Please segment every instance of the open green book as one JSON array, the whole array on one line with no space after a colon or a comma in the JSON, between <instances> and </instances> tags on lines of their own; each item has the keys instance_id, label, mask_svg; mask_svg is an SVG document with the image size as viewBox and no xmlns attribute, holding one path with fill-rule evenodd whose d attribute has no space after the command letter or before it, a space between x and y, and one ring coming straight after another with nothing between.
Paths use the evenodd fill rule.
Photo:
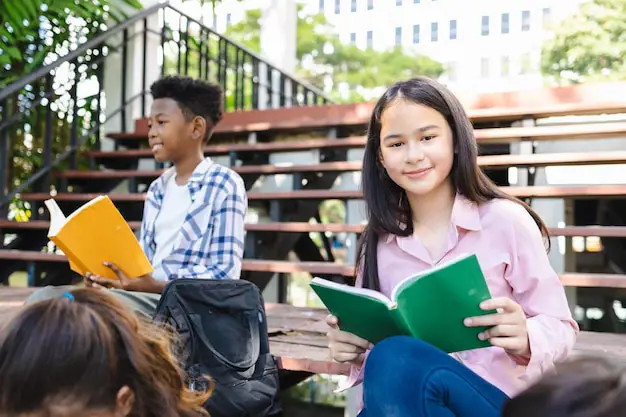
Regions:
<instances>
[{"instance_id":1,"label":"open green book","mask_svg":"<svg viewBox=\"0 0 626 417\"><path fill-rule=\"evenodd\" d=\"M339 327L343 330L354 334L371 342L376 343L388 337L399 335L409 335L423 340L449 353L491 346L489 342L478 340L478 334L486 328L465 326L462 321L468 317L495 313L495 311L482 311L478 305L491 296L476 255L466 255L418 274L410 276L398 283L393 290L390 298L377 291L349 286L318 278L313 279L310 285L330 312L339 319Z\"/></svg>"}]
</instances>

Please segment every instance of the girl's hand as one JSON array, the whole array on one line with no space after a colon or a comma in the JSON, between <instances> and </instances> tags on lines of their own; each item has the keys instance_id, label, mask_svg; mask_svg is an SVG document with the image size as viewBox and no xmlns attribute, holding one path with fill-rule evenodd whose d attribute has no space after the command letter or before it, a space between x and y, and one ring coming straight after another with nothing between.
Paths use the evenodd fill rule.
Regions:
<instances>
[{"instance_id":1,"label":"girl's hand","mask_svg":"<svg viewBox=\"0 0 626 417\"><path fill-rule=\"evenodd\" d=\"M338 320L335 316L327 315L326 322L332 329L328 332L329 344L332 359L338 362L348 362L357 365L362 365L365 351L374 347L371 343L353 334L339 330L338 324Z\"/></svg>"},{"instance_id":2,"label":"girl's hand","mask_svg":"<svg viewBox=\"0 0 626 417\"><path fill-rule=\"evenodd\" d=\"M479 334L479 339L484 340L489 340L492 345L503 348L508 354L530 358L531 354L527 327L526 316L521 306L509 298L504 297L500 297L484 301L480 305L481 310L491 310L496 309L499 313L482 316L479 316L465 319L464 324L469 327L476 327L485 326L490 328Z\"/></svg>"}]
</instances>

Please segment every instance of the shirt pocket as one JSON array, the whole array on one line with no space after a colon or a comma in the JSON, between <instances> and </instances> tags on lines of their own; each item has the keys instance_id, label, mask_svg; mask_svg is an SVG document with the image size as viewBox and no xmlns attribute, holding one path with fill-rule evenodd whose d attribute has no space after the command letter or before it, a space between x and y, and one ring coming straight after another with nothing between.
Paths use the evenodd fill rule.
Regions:
<instances>
[{"instance_id":1,"label":"shirt pocket","mask_svg":"<svg viewBox=\"0 0 626 417\"><path fill-rule=\"evenodd\" d=\"M212 207L208 205L194 207L195 203L189 211L182 227L182 232L180 244L180 248L187 248L201 241L202 238L207 240L202 244L209 246L211 232L213 225Z\"/></svg>"},{"instance_id":2,"label":"shirt pocket","mask_svg":"<svg viewBox=\"0 0 626 417\"><path fill-rule=\"evenodd\" d=\"M505 277L506 268L508 267L508 259L504 256L498 256L494 257L492 256L488 259L479 259L479 262L492 297L509 296L511 295L511 289Z\"/></svg>"}]
</instances>

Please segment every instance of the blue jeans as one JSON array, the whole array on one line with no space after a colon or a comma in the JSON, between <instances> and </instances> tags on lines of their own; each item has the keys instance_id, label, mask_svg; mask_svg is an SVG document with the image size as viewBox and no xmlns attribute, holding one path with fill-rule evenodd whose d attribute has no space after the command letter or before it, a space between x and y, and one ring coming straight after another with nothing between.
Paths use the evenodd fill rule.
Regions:
<instances>
[{"instance_id":1,"label":"blue jeans","mask_svg":"<svg viewBox=\"0 0 626 417\"><path fill-rule=\"evenodd\" d=\"M420 340L408 337L394 337L385 340L376 345L369 355L365 366L363 388L364 408L359 417L498 417L508 397L500 390L442 351Z\"/></svg>"}]
</instances>

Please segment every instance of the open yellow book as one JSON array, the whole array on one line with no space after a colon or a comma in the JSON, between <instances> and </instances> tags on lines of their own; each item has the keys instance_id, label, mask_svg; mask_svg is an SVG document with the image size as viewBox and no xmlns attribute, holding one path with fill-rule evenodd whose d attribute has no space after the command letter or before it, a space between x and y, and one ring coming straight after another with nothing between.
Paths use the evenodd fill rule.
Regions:
<instances>
[{"instance_id":1,"label":"open yellow book","mask_svg":"<svg viewBox=\"0 0 626 417\"><path fill-rule=\"evenodd\" d=\"M105 261L111 262L118 266L128 277L138 277L152 272L153 268L144 253L138 241L130 227L108 196L104 195L95 198L83 205L66 218L54 199L45 200L45 204L50 213L50 226L47 237L60 249L64 252L68 259L72 270L82 275L88 272L112 279L117 278L113 271L103 265Z\"/></svg>"}]
</instances>

